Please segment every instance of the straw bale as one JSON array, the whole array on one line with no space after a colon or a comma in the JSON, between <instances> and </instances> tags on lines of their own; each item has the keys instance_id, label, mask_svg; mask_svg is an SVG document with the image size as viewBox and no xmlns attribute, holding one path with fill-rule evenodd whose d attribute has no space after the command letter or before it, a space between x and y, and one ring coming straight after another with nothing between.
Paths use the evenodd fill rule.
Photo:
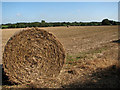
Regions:
<instances>
[{"instance_id":1,"label":"straw bale","mask_svg":"<svg viewBox=\"0 0 120 90\"><path fill-rule=\"evenodd\" d=\"M36 82L34 81L44 78L54 78L58 76L62 68L65 61L65 52L63 46L54 35L44 30L36 28L34 28L30 29L24 30L16 34L9 39L5 47L3 55L3 64L4 70L6 74L9 78L11 82L13 82L23 84L29 83L32 81Z\"/></svg>"}]
</instances>

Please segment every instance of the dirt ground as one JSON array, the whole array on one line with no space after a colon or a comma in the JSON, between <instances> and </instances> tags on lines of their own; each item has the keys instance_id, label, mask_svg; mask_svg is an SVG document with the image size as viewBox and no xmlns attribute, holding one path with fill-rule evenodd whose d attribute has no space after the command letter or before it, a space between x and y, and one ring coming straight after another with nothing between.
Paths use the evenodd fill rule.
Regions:
<instances>
[{"instance_id":1,"label":"dirt ground","mask_svg":"<svg viewBox=\"0 0 120 90\"><path fill-rule=\"evenodd\" d=\"M35 82L28 85L14 85L7 81L7 76L3 77L3 88L12 88L10 87L19 88L31 87L34 88L34 87L41 88L120 88L120 80L117 74L118 74L116 67L118 58L118 32L118 26L70 26L69 28L65 27L48 27L42 28L40 29L44 29L49 32L54 34L60 41L63 45L65 49L66 53L66 62L60 74L57 78L53 79L48 79L44 81L46 82L41 83L41 81ZM3 29L2 32L2 52L4 51L4 47L9 38L16 33L24 29L21 28L19 29Z\"/></svg>"}]
</instances>

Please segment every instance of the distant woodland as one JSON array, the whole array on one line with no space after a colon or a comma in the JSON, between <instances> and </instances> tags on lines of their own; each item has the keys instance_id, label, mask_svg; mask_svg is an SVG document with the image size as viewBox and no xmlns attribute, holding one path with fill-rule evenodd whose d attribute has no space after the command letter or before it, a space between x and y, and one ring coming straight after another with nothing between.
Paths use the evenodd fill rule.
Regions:
<instances>
[{"instance_id":1,"label":"distant woodland","mask_svg":"<svg viewBox=\"0 0 120 90\"><path fill-rule=\"evenodd\" d=\"M41 20L41 22L34 22L24 23L26 22L17 23L11 24L13 23L2 24L1 27L2 29L11 28L19 28L34 27L49 27L64 26L68 26L66 27L73 26L93 26L108 25L120 25L120 22L112 21L114 20L103 19L102 22L75 22L77 21L73 22L46 22L45 20Z\"/></svg>"}]
</instances>

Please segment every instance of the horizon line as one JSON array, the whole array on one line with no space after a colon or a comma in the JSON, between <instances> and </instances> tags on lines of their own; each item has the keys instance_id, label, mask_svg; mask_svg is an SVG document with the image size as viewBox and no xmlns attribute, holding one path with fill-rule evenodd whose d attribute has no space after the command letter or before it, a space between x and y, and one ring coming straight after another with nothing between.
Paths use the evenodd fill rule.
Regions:
<instances>
[{"instance_id":1,"label":"horizon line","mask_svg":"<svg viewBox=\"0 0 120 90\"><path fill-rule=\"evenodd\" d=\"M64 22L68 23L67 22L71 23L73 22L77 22L81 23L79 22L84 23L97 22L103 22L101 21L46 21L44 20L46 23L57 23L62 22L60 23ZM26 21L14 22L2 23L0 24L10 24L23 23L32 23L39 22L39 23L43 20L40 21ZM120 22L119 20L113 20L109 19L107 20L118 22ZM105 19L107 19L106 17ZM102 20L104 20L103 18Z\"/></svg>"}]
</instances>

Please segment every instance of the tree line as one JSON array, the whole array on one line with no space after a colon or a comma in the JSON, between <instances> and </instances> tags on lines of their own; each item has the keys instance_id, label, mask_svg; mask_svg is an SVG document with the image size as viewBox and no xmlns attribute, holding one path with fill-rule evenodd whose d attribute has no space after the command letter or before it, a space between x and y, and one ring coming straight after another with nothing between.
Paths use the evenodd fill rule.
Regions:
<instances>
[{"instance_id":1,"label":"tree line","mask_svg":"<svg viewBox=\"0 0 120 90\"><path fill-rule=\"evenodd\" d=\"M19 28L34 27L49 27L64 26L93 26L108 25L120 25L120 22L118 22L111 20L106 19L102 20L102 22L49 22L49 23L44 21L43 19L41 22L37 22L25 23L18 23L12 24L10 23L6 24L2 24L1 27L2 29L9 28Z\"/></svg>"}]
</instances>

